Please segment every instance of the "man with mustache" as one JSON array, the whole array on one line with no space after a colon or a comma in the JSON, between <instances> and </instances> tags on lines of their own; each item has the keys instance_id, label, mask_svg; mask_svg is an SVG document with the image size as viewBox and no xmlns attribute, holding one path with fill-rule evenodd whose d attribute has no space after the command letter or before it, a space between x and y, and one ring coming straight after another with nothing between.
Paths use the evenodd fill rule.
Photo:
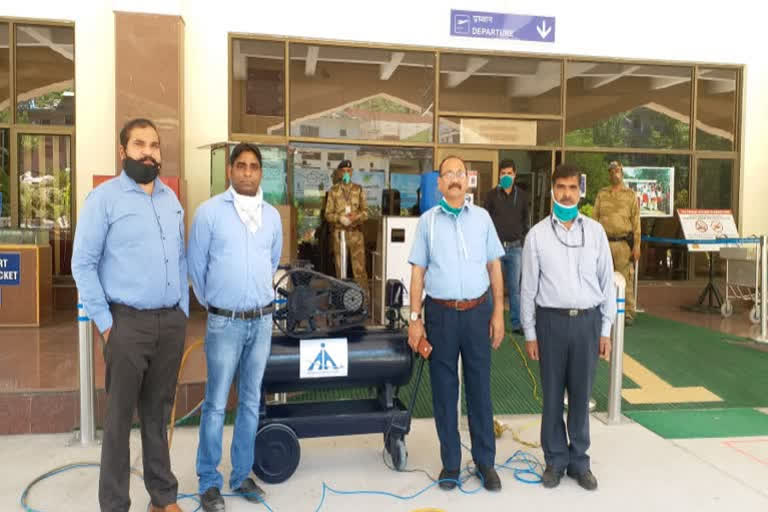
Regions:
<instances>
[{"instance_id":1,"label":"man with mustache","mask_svg":"<svg viewBox=\"0 0 768 512\"><path fill-rule=\"evenodd\" d=\"M485 488L491 491L500 491L501 482L495 468L495 442L490 391L491 347L498 349L504 336L503 301L503 286L500 260L504 251L491 218L485 209L465 203L465 196L468 183L465 163L460 157L450 156L439 165L438 187L443 196L439 204L420 216L409 259L412 269L410 293L411 309L408 343L415 352L425 332L425 325L421 318L422 294L426 291L425 310L426 335L433 348L430 359L430 373L435 423L439 439L443 469L440 473L440 487L447 491L456 487L461 465L461 444L458 429L457 406L459 395L457 370L459 353L462 359L473 459ZM494 296L489 298L489 285Z\"/></svg>"},{"instance_id":2,"label":"man with mustache","mask_svg":"<svg viewBox=\"0 0 768 512\"><path fill-rule=\"evenodd\" d=\"M609 360L611 348L610 332L616 311L616 303L611 256L606 235L601 225L578 212L580 170L572 165L560 164L552 176L553 213L535 225L527 235L523 251L523 265L521 295L521 312L528 356L533 360L539 360L543 395L543 410L541 428L541 441L546 463L541 483L547 488L557 487L565 471L585 489L596 490L597 481L590 469L590 461L587 451L590 445L589 426L589 403L598 355ZM569 397L567 432L563 421L563 400L566 389Z\"/></svg>"},{"instance_id":3,"label":"man with mustache","mask_svg":"<svg viewBox=\"0 0 768 512\"><path fill-rule=\"evenodd\" d=\"M254 443L258 428L262 380L270 352L274 303L273 276L278 266L282 248L282 229L279 212L264 200L262 157L259 147L248 143L239 143L233 148L227 169L230 188L206 201L198 209L191 229L188 253L191 280L196 297L208 311L204 349L206 357L207 381L200 425L197 461L200 501L204 512L223 512L226 505L221 493L223 478L218 469L221 459L223 429L228 396L233 380L237 381L238 403L231 448L231 472L228 484L233 493L257 504L264 492L249 475L254 461Z\"/></svg>"},{"instance_id":4,"label":"man with mustache","mask_svg":"<svg viewBox=\"0 0 768 512\"><path fill-rule=\"evenodd\" d=\"M623 275L626 281L626 301L625 324L629 326L633 325L635 319L636 309L634 289L634 262L639 261L640 255L641 232L640 213L634 192L623 184L623 167L619 161L611 161L609 167L611 185L600 190L597 195L593 211L593 218L603 226L608 236L615 270ZM658 202L655 186L648 186L650 199L649 209L656 209Z\"/></svg>"},{"instance_id":5,"label":"man with mustache","mask_svg":"<svg viewBox=\"0 0 768 512\"><path fill-rule=\"evenodd\" d=\"M102 334L106 367L105 384L108 399L104 427L99 485L99 503L102 512L128 512L131 503L129 495L130 463L129 440L134 410L138 409L141 426L144 483L151 498L151 512L181 512L176 504L178 483L171 469L166 431L185 339L189 299L185 250L183 209L173 191L157 178L161 164L160 139L155 125L149 119L134 119L125 124L120 133L119 153L124 166L120 175L91 191L80 214L74 241L72 271L84 309Z\"/></svg>"}]
</instances>

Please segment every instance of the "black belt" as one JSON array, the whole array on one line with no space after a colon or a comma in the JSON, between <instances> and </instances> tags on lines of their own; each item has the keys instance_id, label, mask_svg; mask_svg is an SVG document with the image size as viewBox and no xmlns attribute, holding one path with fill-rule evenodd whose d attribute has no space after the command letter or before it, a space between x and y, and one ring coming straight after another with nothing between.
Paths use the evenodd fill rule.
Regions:
<instances>
[{"instance_id":1,"label":"black belt","mask_svg":"<svg viewBox=\"0 0 768 512\"><path fill-rule=\"evenodd\" d=\"M542 311L547 312L563 315L564 316L575 317L587 314L596 310L597 307L586 309L578 309L558 308L554 308L544 307L538 306L537 308Z\"/></svg>"},{"instance_id":2,"label":"black belt","mask_svg":"<svg viewBox=\"0 0 768 512\"><path fill-rule=\"evenodd\" d=\"M270 314L274 312L274 303L271 303L264 307L246 311L241 311L237 312L212 306L208 306L208 312L214 314L234 319L239 319L246 320L258 318Z\"/></svg>"},{"instance_id":3,"label":"black belt","mask_svg":"<svg viewBox=\"0 0 768 512\"><path fill-rule=\"evenodd\" d=\"M122 304L114 302L109 304L110 310L115 311L113 310L130 312L143 313L152 313L171 312L181 308L178 303L172 306L166 307L157 308L149 309L140 309Z\"/></svg>"}]
</instances>

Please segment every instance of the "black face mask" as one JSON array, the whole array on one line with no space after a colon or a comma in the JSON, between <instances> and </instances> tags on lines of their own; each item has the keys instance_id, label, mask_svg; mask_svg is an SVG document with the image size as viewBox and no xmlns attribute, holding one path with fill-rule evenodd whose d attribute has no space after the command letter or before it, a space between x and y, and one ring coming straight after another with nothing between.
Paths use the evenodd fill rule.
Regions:
<instances>
[{"instance_id":1,"label":"black face mask","mask_svg":"<svg viewBox=\"0 0 768 512\"><path fill-rule=\"evenodd\" d=\"M159 173L159 165L153 158L149 157L153 164L148 165L126 156L123 162L123 167L127 175L136 182L140 184L147 184L153 181Z\"/></svg>"}]
</instances>

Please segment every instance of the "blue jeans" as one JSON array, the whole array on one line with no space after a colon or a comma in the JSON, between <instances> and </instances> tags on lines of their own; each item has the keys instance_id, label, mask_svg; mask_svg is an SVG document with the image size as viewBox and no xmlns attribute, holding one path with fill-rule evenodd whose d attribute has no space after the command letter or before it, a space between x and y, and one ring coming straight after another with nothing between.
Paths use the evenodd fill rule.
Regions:
<instances>
[{"instance_id":1,"label":"blue jeans","mask_svg":"<svg viewBox=\"0 0 768 512\"><path fill-rule=\"evenodd\" d=\"M210 486L222 490L223 479L217 468L221 460L223 427L228 396L233 378L237 372L238 405L231 448L232 471L229 482L231 490L237 489L250 474L254 459L254 444L259 422L259 412L262 379L271 347L272 321L271 314L257 319L247 320L233 319L208 313L205 347L207 370L207 381L199 433L199 442L196 468L199 481L199 491L202 495Z\"/></svg>"},{"instance_id":2,"label":"blue jeans","mask_svg":"<svg viewBox=\"0 0 768 512\"><path fill-rule=\"evenodd\" d=\"M509 299L509 310L511 329L517 329L521 327L520 310L520 289L521 271L522 247L511 247L506 249L506 253L501 259L502 268Z\"/></svg>"}]
</instances>

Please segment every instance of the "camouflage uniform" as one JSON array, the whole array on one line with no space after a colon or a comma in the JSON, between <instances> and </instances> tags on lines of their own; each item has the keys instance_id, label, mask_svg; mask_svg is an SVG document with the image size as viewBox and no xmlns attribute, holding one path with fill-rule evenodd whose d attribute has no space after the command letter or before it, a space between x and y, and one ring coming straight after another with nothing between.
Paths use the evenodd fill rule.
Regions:
<instances>
[{"instance_id":1,"label":"camouflage uniform","mask_svg":"<svg viewBox=\"0 0 768 512\"><path fill-rule=\"evenodd\" d=\"M339 236L341 231L346 231L346 243L351 260L354 278L363 290L368 291L368 280L365 263L365 250L363 234L360 227L368 217L364 190L360 185L351 183L347 184L338 183L330 189L325 210L325 218L331 225L331 237L337 276L341 277L340 246ZM344 226L340 221L342 216L358 212L359 218L348 226ZM349 206L349 213L345 210Z\"/></svg>"},{"instance_id":2,"label":"camouflage uniform","mask_svg":"<svg viewBox=\"0 0 768 512\"><path fill-rule=\"evenodd\" d=\"M624 185L618 191L613 191L611 185L600 190L597 195L593 211L593 218L603 226L609 239L626 237L629 233L633 235L635 247L640 247L641 235L640 214L635 193ZM632 257L632 251L626 241L609 241L615 270L623 275L626 281L626 318L634 319L636 307L634 297L634 263Z\"/></svg>"}]
</instances>

